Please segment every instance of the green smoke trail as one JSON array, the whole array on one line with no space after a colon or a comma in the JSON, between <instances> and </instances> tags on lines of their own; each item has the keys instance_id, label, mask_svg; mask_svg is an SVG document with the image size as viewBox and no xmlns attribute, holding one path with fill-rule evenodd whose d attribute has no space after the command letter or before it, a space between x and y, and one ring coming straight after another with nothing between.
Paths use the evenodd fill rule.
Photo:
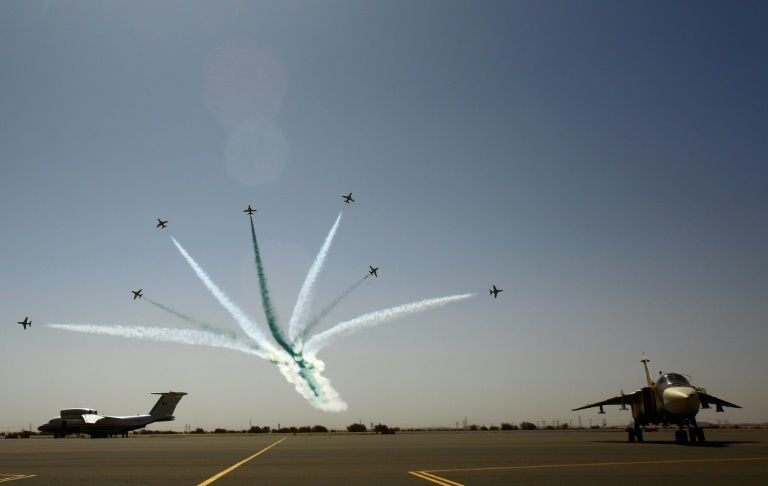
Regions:
<instances>
[{"instance_id":1,"label":"green smoke trail","mask_svg":"<svg viewBox=\"0 0 768 486\"><path fill-rule=\"evenodd\" d=\"M280 346L289 354L294 355L294 353L291 346L284 336L282 330L278 325L276 316L270 298L260 253L255 232L255 229L252 216L250 219L250 223L255 260L261 291L262 303L269 328L271 333Z\"/></svg>"},{"instance_id":2,"label":"green smoke trail","mask_svg":"<svg viewBox=\"0 0 768 486\"><path fill-rule=\"evenodd\" d=\"M321 320L325 317L343 300L366 280L369 275L366 275L349 287L343 292L333 301L311 320L308 323L297 341L302 342L306 339L306 337L314 327L318 325Z\"/></svg>"},{"instance_id":3,"label":"green smoke trail","mask_svg":"<svg viewBox=\"0 0 768 486\"><path fill-rule=\"evenodd\" d=\"M172 308L155 301L145 296L144 299L153 305L168 313L197 326L206 331L208 331L218 335L227 336L234 340L239 339L236 333L232 331L227 331L200 320L194 318Z\"/></svg>"}]
</instances>

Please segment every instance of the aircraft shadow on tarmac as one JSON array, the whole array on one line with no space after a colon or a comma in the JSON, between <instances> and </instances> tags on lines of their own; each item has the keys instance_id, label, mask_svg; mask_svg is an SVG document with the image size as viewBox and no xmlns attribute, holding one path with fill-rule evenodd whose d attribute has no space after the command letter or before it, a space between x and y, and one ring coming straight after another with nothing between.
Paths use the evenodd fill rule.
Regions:
<instances>
[{"instance_id":1,"label":"aircraft shadow on tarmac","mask_svg":"<svg viewBox=\"0 0 768 486\"><path fill-rule=\"evenodd\" d=\"M760 443L757 441L707 441L703 443L696 443L676 444L674 440L645 440L642 444L637 445L649 444L670 445L676 445L684 447L713 448L721 448L728 447L735 444L753 444ZM598 441L590 441L596 443L629 443L625 441L600 440Z\"/></svg>"}]
</instances>

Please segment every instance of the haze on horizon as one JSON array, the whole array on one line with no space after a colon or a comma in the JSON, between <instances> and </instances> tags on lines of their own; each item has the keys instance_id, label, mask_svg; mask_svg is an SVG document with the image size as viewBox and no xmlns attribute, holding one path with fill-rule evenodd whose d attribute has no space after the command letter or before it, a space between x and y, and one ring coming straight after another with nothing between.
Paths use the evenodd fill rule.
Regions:
<instances>
[{"instance_id":1,"label":"haze on horizon","mask_svg":"<svg viewBox=\"0 0 768 486\"><path fill-rule=\"evenodd\" d=\"M768 393L764 389L768 335L768 169L765 164L768 69L764 60L766 5L760 2L404 2L89 2L8 1L0 3L0 282L0 432L43 423L66 407L93 407L106 414L146 413L155 401L149 392L184 391L172 428L320 424L338 429L358 420L398 426L451 426L465 417L473 424L546 420L627 423L630 414L609 406L606 416L569 410L643 385L641 352L648 354L652 369L688 373L694 383L744 409L700 412L699 421L768 422ZM313 409L268 363L228 350L72 333L45 327L46 322L191 327L130 294L139 287L152 299L236 333L237 325L200 283L169 239L172 234L240 307L264 324L244 207L258 208L254 220L277 314L285 327L304 277L339 211L345 212L318 283L311 316L376 265L380 277L366 280L317 329L378 309L446 294L478 293L474 298L356 333L318 352L333 386L350 406L340 414ZM505 290L495 301L486 293L492 283ZM25 332L15 323L28 315L34 325ZM167 230L154 229L157 217L170 221ZM352 191L357 202L345 205L340 195Z\"/></svg>"}]
</instances>

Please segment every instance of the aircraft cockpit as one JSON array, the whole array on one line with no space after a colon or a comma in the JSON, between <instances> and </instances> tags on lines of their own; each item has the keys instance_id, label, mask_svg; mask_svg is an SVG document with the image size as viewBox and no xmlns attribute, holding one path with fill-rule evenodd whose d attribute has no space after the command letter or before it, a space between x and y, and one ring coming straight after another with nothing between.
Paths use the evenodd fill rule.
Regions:
<instances>
[{"instance_id":1,"label":"aircraft cockpit","mask_svg":"<svg viewBox=\"0 0 768 486\"><path fill-rule=\"evenodd\" d=\"M691 386L687 378L680 374L674 373L665 373L658 379L657 383L657 387L666 388L672 386Z\"/></svg>"}]
</instances>

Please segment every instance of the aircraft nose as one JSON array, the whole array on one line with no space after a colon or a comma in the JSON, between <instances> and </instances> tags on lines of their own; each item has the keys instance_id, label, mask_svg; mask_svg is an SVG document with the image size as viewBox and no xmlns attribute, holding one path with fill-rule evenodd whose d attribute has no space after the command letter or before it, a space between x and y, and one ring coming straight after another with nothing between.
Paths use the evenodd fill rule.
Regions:
<instances>
[{"instance_id":1,"label":"aircraft nose","mask_svg":"<svg viewBox=\"0 0 768 486\"><path fill-rule=\"evenodd\" d=\"M668 388L663 391L663 400L665 408L669 413L680 415L687 415L694 414L698 411L700 404L700 400L697 392L693 387L681 386L679 387L672 387Z\"/></svg>"}]
</instances>

